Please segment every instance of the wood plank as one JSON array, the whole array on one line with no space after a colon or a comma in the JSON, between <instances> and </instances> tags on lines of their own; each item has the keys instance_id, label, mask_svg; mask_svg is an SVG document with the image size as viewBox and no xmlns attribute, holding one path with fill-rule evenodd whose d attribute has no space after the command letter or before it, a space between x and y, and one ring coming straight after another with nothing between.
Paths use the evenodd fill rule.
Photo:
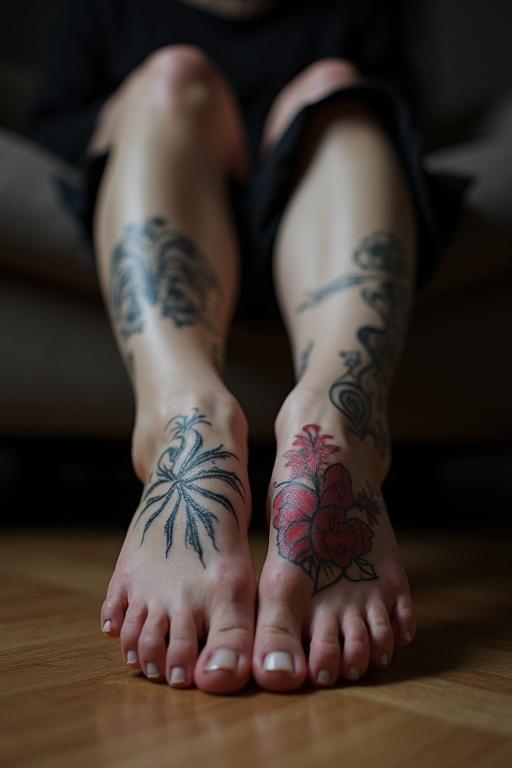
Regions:
<instances>
[{"instance_id":1,"label":"wood plank","mask_svg":"<svg viewBox=\"0 0 512 768\"><path fill-rule=\"evenodd\" d=\"M197 691L180 691L148 683L141 674L130 672L123 663L118 643L106 640L99 631L98 612L123 535L119 533L55 531L13 531L4 534L0 543L0 651L1 765L10 766L73 768L208 765L295 768L326 765L375 766L390 768L408 763L419 768L468 766L502 768L512 765L512 614L510 610L509 544L506 540L440 535L402 536L402 546L412 583L420 619L419 636L411 648L397 651L392 667L384 672L371 672L361 684L345 684L331 691L304 691L289 696L260 692L254 685L239 696L212 697ZM266 548L262 537L254 545L254 558L260 568Z\"/></svg>"}]
</instances>

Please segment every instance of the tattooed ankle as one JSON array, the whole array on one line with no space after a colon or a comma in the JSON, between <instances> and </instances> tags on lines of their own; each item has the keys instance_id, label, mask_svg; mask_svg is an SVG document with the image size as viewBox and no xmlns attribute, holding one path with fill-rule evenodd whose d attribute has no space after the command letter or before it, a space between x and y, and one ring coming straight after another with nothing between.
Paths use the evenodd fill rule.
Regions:
<instances>
[{"instance_id":1,"label":"tattooed ankle","mask_svg":"<svg viewBox=\"0 0 512 768\"><path fill-rule=\"evenodd\" d=\"M310 340L304 348L300 354L299 366L297 374L297 380L300 380L306 371L309 365L310 360L314 347L314 341Z\"/></svg>"},{"instance_id":2,"label":"tattooed ankle","mask_svg":"<svg viewBox=\"0 0 512 768\"><path fill-rule=\"evenodd\" d=\"M394 368L404 337L410 306L409 274L404 249L397 238L387 232L376 232L362 240L352 255L354 265L359 271L339 277L317 290L310 292L296 310L300 312L314 308L338 292L350 288L357 288L364 303L374 312L376 321L368 322L355 330L354 347L340 350L339 354L344 366L344 372L331 385L328 393L330 401L346 418L353 433L362 440L370 437L382 458L390 454L390 442L386 416L387 398Z\"/></svg>"},{"instance_id":3,"label":"tattooed ankle","mask_svg":"<svg viewBox=\"0 0 512 768\"><path fill-rule=\"evenodd\" d=\"M329 464L329 457L341 449L329 441L333 435L321 434L320 426L308 423L295 438L292 449L284 453L291 478L275 485L272 506L274 527L277 531L277 545L280 556L299 566L313 581L313 595L344 578L353 581L372 580L378 578L373 565L366 557L371 552L375 526L381 512L378 496L370 487L354 495L350 472L341 462Z\"/></svg>"},{"instance_id":4,"label":"tattooed ankle","mask_svg":"<svg viewBox=\"0 0 512 768\"><path fill-rule=\"evenodd\" d=\"M184 544L196 553L201 563L205 568L204 549L205 535L217 552L216 529L219 518L213 509L222 510L229 513L239 526L238 518L233 502L226 494L218 490L219 483L230 490L244 502L246 495L238 473L218 466L218 462L233 460L239 462L236 454L224 448L222 443L211 449L204 449L203 427L212 425L195 407L188 414L174 416L165 427L171 429L171 442L161 454L142 499L142 508L135 520L135 528L143 516L147 515L140 542L142 546L149 529L161 515L167 515L164 526L165 558L169 555L174 542L174 531L177 520L181 518L185 522Z\"/></svg>"}]
</instances>

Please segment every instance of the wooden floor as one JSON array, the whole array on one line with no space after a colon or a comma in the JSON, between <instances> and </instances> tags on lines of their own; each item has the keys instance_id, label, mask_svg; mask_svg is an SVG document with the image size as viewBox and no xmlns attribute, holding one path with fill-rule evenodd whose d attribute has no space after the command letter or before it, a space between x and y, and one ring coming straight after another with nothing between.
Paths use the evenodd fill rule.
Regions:
<instances>
[{"instance_id":1,"label":"wooden floor","mask_svg":"<svg viewBox=\"0 0 512 768\"><path fill-rule=\"evenodd\" d=\"M3 533L0 550L1 765L75 768L169 766L279 766L294 768L323 766L441 768L452 766L512 766L512 625L509 540L424 535L400 538L419 612L419 632L413 647L397 652L391 670L371 674L362 684L341 686L335 690L282 695L264 693L253 687L238 697L212 697L197 691L178 691L148 682L124 666L117 642L110 642L98 632L98 611L123 535L32 532ZM255 545L255 559L261 563L263 541Z\"/></svg>"}]
</instances>

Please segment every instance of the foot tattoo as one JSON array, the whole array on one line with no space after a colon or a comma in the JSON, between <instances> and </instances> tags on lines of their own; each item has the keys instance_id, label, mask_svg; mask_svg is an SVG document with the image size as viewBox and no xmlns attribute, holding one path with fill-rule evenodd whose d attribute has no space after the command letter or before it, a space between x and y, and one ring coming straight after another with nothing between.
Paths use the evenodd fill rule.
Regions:
<instances>
[{"instance_id":1,"label":"foot tattoo","mask_svg":"<svg viewBox=\"0 0 512 768\"><path fill-rule=\"evenodd\" d=\"M205 568L201 530L207 534L214 548L218 550L215 538L215 527L218 517L211 510L216 504L232 514L238 524L238 519L234 506L227 496L211 487L211 482L226 484L244 501L245 497L242 482L236 473L216 466L218 461L230 459L238 460L235 454L225 449L222 444L212 449L203 449L203 438L199 427L212 424L195 408L187 415L174 416L166 425L166 429L172 426L172 442L163 452L158 460L156 469L143 496L144 505L135 521L135 527L147 511L151 513L145 523L140 544L144 542L146 534L153 522L165 511L171 510L164 525L166 558L173 544L173 533L176 520L180 514L186 516L185 545L194 550Z\"/></svg>"},{"instance_id":2,"label":"foot tattoo","mask_svg":"<svg viewBox=\"0 0 512 768\"><path fill-rule=\"evenodd\" d=\"M374 533L372 529L376 524L381 510L374 492L370 488L354 496L350 473L342 463L329 464L330 455L339 451L339 447L328 442L332 435L320 434L320 427L315 424L306 424L293 443L294 448L284 454L291 471L289 480L276 484L272 505L274 514L273 524L277 531L278 552L284 558L298 565L313 580L313 594L334 584L343 577L353 581L370 580L378 578L373 565L365 557L371 550Z\"/></svg>"}]
</instances>

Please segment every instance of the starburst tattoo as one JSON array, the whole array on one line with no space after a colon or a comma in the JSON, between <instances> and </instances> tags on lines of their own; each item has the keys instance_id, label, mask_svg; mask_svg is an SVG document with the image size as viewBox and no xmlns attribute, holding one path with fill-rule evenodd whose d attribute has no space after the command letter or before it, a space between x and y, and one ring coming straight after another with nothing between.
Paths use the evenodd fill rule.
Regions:
<instances>
[{"instance_id":1,"label":"starburst tattoo","mask_svg":"<svg viewBox=\"0 0 512 768\"><path fill-rule=\"evenodd\" d=\"M211 449L203 449L204 441L201 431L202 427L212 425L195 407L188 415L179 415L172 418L165 427L171 429L171 443L162 453L142 499L143 506L135 521L135 528L143 516L149 514L145 522L140 543L142 545L149 528L164 513L168 513L164 526L165 554L167 558L173 544L176 521L181 516L185 522L184 544L196 553L202 565L206 567L204 557L204 534L208 537L214 549L218 551L215 535L215 528L219 518L212 509L222 509L231 514L239 525L235 508L229 497L219 490L219 485L224 485L244 501L245 497L243 485L237 473L218 466L218 462L234 459L238 461L237 456L221 444Z\"/></svg>"}]
</instances>

